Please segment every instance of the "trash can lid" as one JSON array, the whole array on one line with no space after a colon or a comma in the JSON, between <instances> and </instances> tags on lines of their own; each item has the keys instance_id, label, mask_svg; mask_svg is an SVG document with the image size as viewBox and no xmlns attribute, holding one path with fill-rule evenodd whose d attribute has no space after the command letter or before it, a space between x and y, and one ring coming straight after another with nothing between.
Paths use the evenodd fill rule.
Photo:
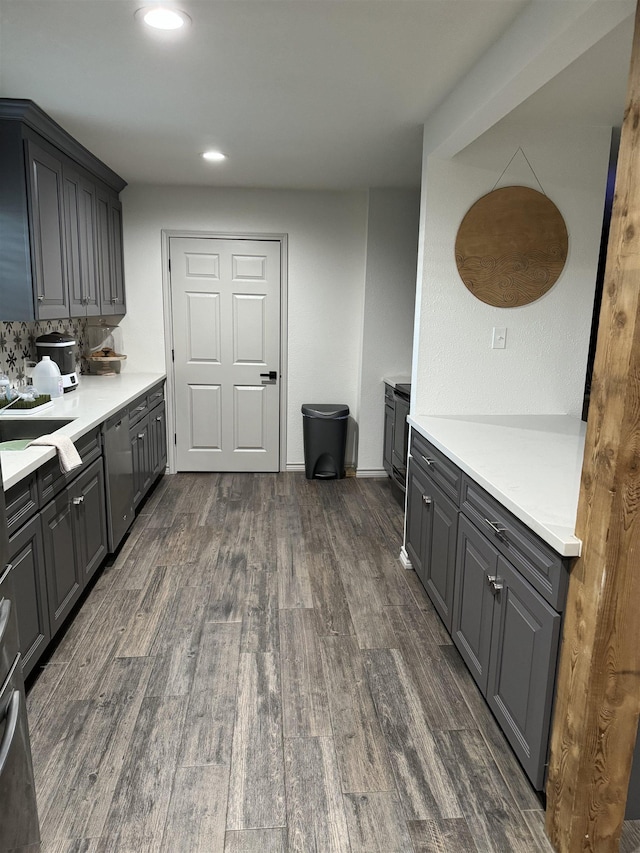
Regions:
<instances>
[{"instance_id":1,"label":"trash can lid","mask_svg":"<svg viewBox=\"0 0 640 853\"><path fill-rule=\"evenodd\" d=\"M349 407L344 404L303 404L301 410L303 415L314 418L337 419L349 417Z\"/></svg>"}]
</instances>

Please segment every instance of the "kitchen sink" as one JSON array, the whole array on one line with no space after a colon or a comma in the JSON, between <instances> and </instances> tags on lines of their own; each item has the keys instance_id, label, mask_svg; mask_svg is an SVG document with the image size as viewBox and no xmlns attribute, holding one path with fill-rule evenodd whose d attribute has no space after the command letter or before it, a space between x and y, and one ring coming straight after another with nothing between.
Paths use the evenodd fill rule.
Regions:
<instances>
[{"instance_id":1,"label":"kitchen sink","mask_svg":"<svg viewBox=\"0 0 640 853\"><path fill-rule=\"evenodd\" d=\"M66 419L62 418L40 418L31 420L26 418L14 419L0 415L0 449L23 449L18 447L10 448L1 446L6 443L34 439L54 432L72 422L73 418Z\"/></svg>"}]
</instances>

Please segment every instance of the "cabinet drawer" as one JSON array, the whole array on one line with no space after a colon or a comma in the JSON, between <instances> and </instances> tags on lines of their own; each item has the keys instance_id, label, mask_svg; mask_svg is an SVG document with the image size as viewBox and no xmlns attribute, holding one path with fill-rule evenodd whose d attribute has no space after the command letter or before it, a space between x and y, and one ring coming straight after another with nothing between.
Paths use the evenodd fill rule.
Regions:
<instances>
[{"instance_id":1,"label":"cabinet drawer","mask_svg":"<svg viewBox=\"0 0 640 853\"><path fill-rule=\"evenodd\" d=\"M8 535L11 536L23 524L33 516L38 509L37 498L36 475L32 474L8 490L5 495L7 518Z\"/></svg>"},{"instance_id":2,"label":"cabinet drawer","mask_svg":"<svg viewBox=\"0 0 640 853\"><path fill-rule=\"evenodd\" d=\"M63 488L68 484L90 464L96 459L100 457L102 452L100 436L100 428L98 427L85 434L74 442L77 450L82 459L83 465L66 474L61 472L57 456L43 465L37 472L38 491L40 506L42 506L50 500Z\"/></svg>"},{"instance_id":3,"label":"cabinet drawer","mask_svg":"<svg viewBox=\"0 0 640 853\"><path fill-rule=\"evenodd\" d=\"M163 384L158 385L150 391L147 397L147 406L149 410L153 409L156 406L161 402L164 401L164 391Z\"/></svg>"},{"instance_id":4,"label":"cabinet drawer","mask_svg":"<svg viewBox=\"0 0 640 853\"><path fill-rule=\"evenodd\" d=\"M494 545L556 610L562 611L565 603L568 583L568 569L567 562L536 535L523 523L467 476L463 474L461 509L488 538Z\"/></svg>"},{"instance_id":5,"label":"cabinet drawer","mask_svg":"<svg viewBox=\"0 0 640 853\"><path fill-rule=\"evenodd\" d=\"M410 451L411 455L419 466L427 473L454 503L458 506L460 501L462 473L457 466L412 428Z\"/></svg>"},{"instance_id":6,"label":"cabinet drawer","mask_svg":"<svg viewBox=\"0 0 640 853\"><path fill-rule=\"evenodd\" d=\"M146 394L129 405L129 418L131 427L145 416L148 412L148 399Z\"/></svg>"}]
</instances>

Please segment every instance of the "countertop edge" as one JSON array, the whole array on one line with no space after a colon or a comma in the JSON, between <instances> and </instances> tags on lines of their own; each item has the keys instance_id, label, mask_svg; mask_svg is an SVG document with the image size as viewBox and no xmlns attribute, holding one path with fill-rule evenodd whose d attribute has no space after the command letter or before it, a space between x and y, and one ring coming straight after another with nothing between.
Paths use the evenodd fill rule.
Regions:
<instances>
[{"instance_id":1,"label":"countertop edge","mask_svg":"<svg viewBox=\"0 0 640 853\"><path fill-rule=\"evenodd\" d=\"M59 434L68 436L74 442L92 429L108 420L112 416L161 381L166 380L166 372L165 373L125 374L126 378L129 382L135 377L140 377L142 381L136 388L119 396L114 395L112 401L105 402L105 408L88 417L76 416L73 422L59 429ZM7 458L19 456L21 464L19 469L7 475L2 475L2 484L5 492L27 477L56 455L57 451L52 447L30 447L21 451L0 451L0 462L4 472ZM54 408L46 410L45 418L67 417L64 403L70 398L66 395L54 400ZM76 393L82 394L82 380ZM111 379L102 377L100 381L108 383ZM114 391L105 386L105 390Z\"/></svg>"},{"instance_id":2,"label":"countertop edge","mask_svg":"<svg viewBox=\"0 0 640 853\"><path fill-rule=\"evenodd\" d=\"M563 557L576 557L580 555L582 543L580 539L574 535L565 538L561 537L542 522L526 510L508 494L496 487L494 483L488 480L463 458L459 456L441 440L435 436L414 416L410 415L407 419L410 426L430 442L465 473L528 527L554 550Z\"/></svg>"}]
</instances>

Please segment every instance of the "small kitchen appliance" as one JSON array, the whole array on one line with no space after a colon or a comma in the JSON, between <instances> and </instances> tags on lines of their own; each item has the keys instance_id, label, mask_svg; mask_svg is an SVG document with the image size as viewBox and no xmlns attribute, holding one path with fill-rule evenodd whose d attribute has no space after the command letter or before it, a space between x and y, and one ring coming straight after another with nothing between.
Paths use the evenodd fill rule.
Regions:
<instances>
[{"instance_id":1,"label":"small kitchen appliance","mask_svg":"<svg viewBox=\"0 0 640 853\"><path fill-rule=\"evenodd\" d=\"M57 364L63 380L63 388L65 393L75 389L79 383L76 371L76 361L75 352L76 342L74 338L64 333L55 332L41 336L36 339L36 347L39 361L45 356L49 356L51 360Z\"/></svg>"}]
</instances>

